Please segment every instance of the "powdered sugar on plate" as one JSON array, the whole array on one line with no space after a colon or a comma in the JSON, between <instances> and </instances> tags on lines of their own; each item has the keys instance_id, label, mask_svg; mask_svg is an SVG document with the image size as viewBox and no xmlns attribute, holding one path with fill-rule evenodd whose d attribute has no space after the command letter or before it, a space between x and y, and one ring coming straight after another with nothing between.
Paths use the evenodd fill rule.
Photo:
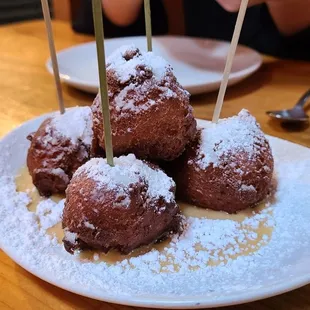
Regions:
<instances>
[{"instance_id":1,"label":"powdered sugar on plate","mask_svg":"<svg viewBox=\"0 0 310 310\"><path fill-rule=\"evenodd\" d=\"M37 215L40 225L43 230L47 230L47 229L52 227L61 221L61 218L64 206L64 199L57 203L50 199L48 199L41 201L37 206L37 208L35 214Z\"/></svg>"},{"instance_id":2,"label":"powdered sugar on plate","mask_svg":"<svg viewBox=\"0 0 310 310\"><path fill-rule=\"evenodd\" d=\"M310 266L308 262L310 254L310 241L309 234L310 210L309 206L310 196L310 150L300 146L275 138L269 138L275 159L277 191L273 200L267 209L242 221L201 219L191 217L187 219L188 227L180 239L174 238L166 249L174 259L174 263L160 264L161 261L167 260L167 256L157 250L153 250L146 254L110 265L104 262L81 262L76 257L66 253L62 246L49 236L39 227L36 215L28 211L27 206L29 199L26 193L15 192L14 176L25 163L26 149L25 136L34 129L33 123L28 123L0 142L0 241L2 249L28 270L44 279L69 290L94 298L130 304L149 305L150 299L158 305L173 305L177 302L194 306L198 302L205 306L245 300L244 292L255 298L259 292L273 292L268 295L279 293L285 289L306 283L306 279L310 280ZM240 245L243 241L261 239L261 246L247 255L237 255L243 250ZM256 232L258 225L273 227L271 238L267 235L258 236ZM193 247L197 242L201 244L197 251ZM283 288L283 283L287 283L287 287ZM40 119L34 124L39 125ZM216 249L222 249L217 254Z\"/></svg>"},{"instance_id":3,"label":"powdered sugar on plate","mask_svg":"<svg viewBox=\"0 0 310 310\"><path fill-rule=\"evenodd\" d=\"M209 122L205 125L201 132L201 145L199 151L200 158L199 163L201 169L205 169L212 163L215 167L220 165L221 161L232 153L245 152L250 160L255 157L255 155L262 151L265 146L265 137L256 120L247 110L243 109L238 115L226 119L222 119L216 124Z\"/></svg>"}]
</instances>

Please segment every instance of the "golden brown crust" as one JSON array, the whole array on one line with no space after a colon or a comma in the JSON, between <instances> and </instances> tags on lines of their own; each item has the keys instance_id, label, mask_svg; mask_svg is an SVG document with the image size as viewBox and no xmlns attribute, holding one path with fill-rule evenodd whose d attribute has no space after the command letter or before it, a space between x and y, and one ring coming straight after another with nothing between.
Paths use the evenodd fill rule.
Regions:
<instances>
[{"instance_id":1,"label":"golden brown crust","mask_svg":"<svg viewBox=\"0 0 310 310\"><path fill-rule=\"evenodd\" d=\"M94 180L82 174L83 175L74 176L66 192L67 196L63 216L63 228L68 232L76 236L76 240L67 240L71 238L64 238L64 244L67 251L71 253L75 250L88 249L98 249L104 252L114 249L119 251L124 254L127 254L136 248L153 243L164 238L172 232L178 232L180 229L180 223L179 208L174 201L168 202L163 199L149 199L146 195L146 184L142 181L131 185L128 189L130 196L130 205L124 205L123 201L127 198L119 195L117 189L99 188ZM174 187L169 190L174 191Z\"/></svg>"},{"instance_id":2,"label":"golden brown crust","mask_svg":"<svg viewBox=\"0 0 310 310\"><path fill-rule=\"evenodd\" d=\"M198 133L196 141L189 146L185 152L174 164L173 172L177 186L177 196L184 200L200 207L232 213L254 206L265 198L270 193L274 164L272 153L269 144L267 140L263 141L260 152L256 154L254 159L249 160L249 155L245 152L232 152L226 155L222 160L222 165L214 167L211 163L207 168L203 169L199 163L199 150L200 133Z\"/></svg>"},{"instance_id":3,"label":"golden brown crust","mask_svg":"<svg viewBox=\"0 0 310 310\"><path fill-rule=\"evenodd\" d=\"M40 194L44 196L48 196L55 194L64 193L74 171L90 158L90 147L85 145L82 141L74 144L67 138L58 134L53 128L51 124L51 118L49 118L44 121L36 132L28 137L31 143L27 156L27 165L34 184L37 188Z\"/></svg>"},{"instance_id":4,"label":"golden brown crust","mask_svg":"<svg viewBox=\"0 0 310 310\"><path fill-rule=\"evenodd\" d=\"M130 153L133 153L140 158L154 160L172 160L181 155L184 150L186 145L193 139L196 133L196 122L192 113L192 108L189 104L189 95L178 83L170 68L167 69L163 77L159 80L148 66L144 64L140 64L135 67L135 73L129 79L124 81L119 78L113 66L107 65L107 75L108 83L112 133L114 154L117 156ZM104 137L103 122L99 95L92 104L94 132L99 141L99 145L104 149ZM140 54L138 50L131 50L122 56L128 61Z\"/></svg>"}]
</instances>

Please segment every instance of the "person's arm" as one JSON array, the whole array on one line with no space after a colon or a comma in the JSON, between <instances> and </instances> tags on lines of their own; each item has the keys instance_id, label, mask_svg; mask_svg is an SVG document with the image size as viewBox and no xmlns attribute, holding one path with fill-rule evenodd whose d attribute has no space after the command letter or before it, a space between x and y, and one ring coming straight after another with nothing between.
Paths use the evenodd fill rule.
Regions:
<instances>
[{"instance_id":1,"label":"person's arm","mask_svg":"<svg viewBox=\"0 0 310 310\"><path fill-rule=\"evenodd\" d=\"M142 2L142 0L102 0L103 7L105 14L109 19L112 23L118 26L127 26L133 23L137 18L141 8Z\"/></svg>"},{"instance_id":2,"label":"person's arm","mask_svg":"<svg viewBox=\"0 0 310 310\"><path fill-rule=\"evenodd\" d=\"M264 3L268 4L269 11L279 31L284 35L290 36L310 26L310 16L309 12L310 4L310 0L269 0L265 1L261 0L250 0L249 5L254 5ZM241 0L217 0L226 10L231 12L239 10Z\"/></svg>"},{"instance_id":3,"label":"person's arm","mask_svg":"<svg viewBox=\"0 0 310 310\"><path fill-rule=\"evenodd\" d=\"M292 35L301 31L306 28L310 26L310 0L291 0L283 1L271 1L267 2L268 7L271 15L280 32L285 35Z\"/></svg>"}]
</instances>

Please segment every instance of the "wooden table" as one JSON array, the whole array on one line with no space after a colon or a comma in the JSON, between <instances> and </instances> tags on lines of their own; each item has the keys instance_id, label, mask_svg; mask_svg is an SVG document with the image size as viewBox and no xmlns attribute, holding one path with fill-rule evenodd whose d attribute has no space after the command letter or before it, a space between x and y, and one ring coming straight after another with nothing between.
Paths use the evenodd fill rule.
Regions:
<instances>
[{"instance_id":1,"label":"wooden table","mask_svg":"<svg viewBox=\"0 0 310 310\"><path fill-rule=\"evenodd\" d=\"M23 122L44 113L52 111L57 109L56 95L52 78L45 69L45 63L49 55L44 25L41 21L32 22L0 27L0 100L1 104L0 115L1 122L0 129L0 137L4 135ZM292 106L304 91L310 87L310 63L279 60L268 57L259 72L240 84L229 89L227 94L222 116L230 116L238 112L243 108L247 108L256 116L264 131L268 134L280 137L310 147L310 129L305 127L299 128L284 128L280 125L269 120L264 111L270 109L280 109ZM0 309L131 309L133 308L104 303L73 294L53 286L35 277L21 268L0 250ZM310 284L308 286L280 296L249 304L233 307L235 309L310 309ZM54 27L57 49L59 50L76 44L93 40L93 37L78 35L72 32L70 27L67 23L55 22ZM207 119L211 118L217 93L212 93L191 98L196 117ZM94 97L68 87L64 85L64 97L67 106L86 105L90 104Z\"/></svg>"}]
</instances>

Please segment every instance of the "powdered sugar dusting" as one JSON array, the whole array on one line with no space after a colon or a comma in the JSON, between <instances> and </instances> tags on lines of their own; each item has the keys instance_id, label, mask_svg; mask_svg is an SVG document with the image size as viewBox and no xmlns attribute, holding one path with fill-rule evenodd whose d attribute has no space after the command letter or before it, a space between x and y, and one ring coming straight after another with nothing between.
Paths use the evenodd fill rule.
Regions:
<instances>
[{"instance_id":1,"label":"powdered sugar dusting","mask_svg":"<svg viewBox=\"0 0 310 310\"><path fill-rule=\"evenodd\" d=\"M20 149L25 159L27 150L19 147L25 143L25 128L21 129L18 137L12 136L0 143L0 238L1 248L29 270L46 279L89 296L127 300L138 299L142 296L150 296L163 303L172 299L180 301L185 297L193 302L215 302L224 296L236 300L237 295L245 293L253 294L259 290L279 287L286 281L293 281L295 286L308 275L310 281L310 267L309 263L310 249L309 227L310 215L309 203L310 199L309 185L310 161L310 150L275 138L269 138L273 149L278 185L276 194L269 208L263 212L250 217L240 223L230 220L218 220L187 218L188 227L180 239L174 238L167 250L173 254L177 269L170 262L160 271L160 261L170 260L157 249L141 256L110 265L104 262L82 263L68 253L39 227L36 215L26 209L29 199L26 193L15 192L14 175L25 162L18 159ZM258 240L256 229L261 224L274 227L270 241L268 235L261 236L262 247L246 256L242 255L232 258L235 252L242 251L241 243L247 239ZM194 242L201 242L201 248L197 253L193 246ZM215 265L205 263L217 259L222 262ZM184 248L192 255L186 256L183 252ZM74 242L76 236L71 236ZM215 252L220 248L222 252Z\"/></svg>"},{"instance_id":2,"label":"powdered sugar dusting","mask_svg":"<svg viewBox=\"0 0 310 310\"><path fill-rule=\"evenodd\" d=\"M111 54L107 60L107 74L113 78L112 88L116 84L121 84L120 88L117 93L109 92L109 96L117 112L120 112L121 116L127 116L128 112L139 113L148 110L151 106L159 105L163 102L172 98L179 98L181 102L183 98L187 103L189 98L189 93L182 88L176 81L173 75L173 70L166 60L161 57L156 55L152 52L144 52L133 46L122 46ZM156 99L152 93L155 93Z\"/></svg>"},{"instance_id":3,"label":"powdered sugar dusting","mask_svg":"<svg viewBox=\"0 0 310 310\"><path fill-rule=\"evenodd\" d=\"M72 244L75 244L76 242L77 237L78 239L78 235L75 233L68 231L70 230L65 229L64 232L64 239Z\"/></svg>"},{"instance_id":4,"label":"powdered sugar dusting","mask_svg":"<svg viewBox=\"0 0 310 310\"><path fill-rule=\"evenodd\" d=\"M248 185L250 186L243 184L242 184L240 188L241 191L252 191L256 192L256 190L254 186L252 185Z\"/></svg>"},{"instance_id":5,"label":"powdered sugar dusting","mask_svg":"<svg viewBox=\"0 0 310 310\"><path fill-rule=\"evenodd\" d=\"M186 273L190 270L198 270L206 268L211 265L215 265L224 266L227 262L232 263L232 260L240 255L253 252L268 243L269 237L263 239L256 231L259 227L272 229L273 217L268 208L248 218L241 223L233 220L215 220L204 218L199 218L189 217L187 220L187 227L181 236L175 236L168 247L162 252L156 251L146 254L142 262L156 273L165 272L171 272ZM141 263L141 258L131 258L128 265L138 267Z\"/></svg>"},{"instance_id":6,"label":"powdered sugar dusting","mask_svg":"<svg viewBox=\"0 0 310 310\"><path fill-rule=\"evenodd\" d=\"M107 59L107 69L112 70L116 73L121 83L126 83L133 77L137 75L137 68L142 65L144 65L153 72L154 76L157 81L161 81L164 77L166 75L167 71L171 71L171 68L167 61L161 57L156 55L152 52L141 52L133 45L125 45L115 50ZM134 53L136 54L132 59L128 60L123 56L127 53Z\"/></svg>"},{"instance_id":7,"label":"powdered sugar dusting","mask_svg":"<svg viewBox=\"0 0 310 310\"><path fill-rule=\"evenodd\" d=\"M138 90L142 88L143 88L143 86L134 84L129 84L131 85L127 86L122 90L120 92L115 98L115 107L117 111L126 110L136 113L137 113L142 110L146 110L157 103L158 102L152 99L146 100L146 101L143 105L139 105L139 108L135 103L140 100L141 100L141 96L139 95L135 92L135 95L129 96L128 95L131 90Z\"/></svg>"},{"instance_id":8,"label":"powdered sugar dusting","mask_svg":"<svg viewBox=\"0 0 310 310\"><path fill-rule=\"evenodd\" d=\"M56 176L57 176L62 179L67 183L69 183L69 178L68 176L62 168L53 168L55 169L50 169L50 173ZM37 171L39 171L42 169L37 169Z\"/></svg>"},{"instance_id":9,"label":"powdered sugar dusting","mask_svg":"<svg viewBox=\"0 0 310 310\"><path fill-rule=\"evenodd\" d=\"M216 167L220 165L223 160L224 160L233 153L244 152L248 154L249 161L256 156L257 153L262 151L265 146L265 137L255 119L247 110L243 109L238 115L226 119L222 119L216 124L208 122L201 132L199 155L200 159L198 162L200 168L205 169L211 164Z\"/></svg>"},{"instance_id":10,"label":"powdered sugar dusting","mask_svg":"<svg viewBox=\"0 0 310 310\"><path fill-rule=\"evenodd\" d=\"M46 199L46 200L41 201L38 205L35 213L37 216L40 223L40 226L45 230L52 227L61 221L61 217L63 212L64 204L64 199L57 203L50 199Z\"/></svg>"},{"instance_id":11,"label":"powdered sugar dusting","mask_svg":"<svg viewBox=\"0 0 310 310\"><path fill-rule=\"evenodd\" d=\"M91 109L88 107L74 107L76 108L67 109L65 113L61 115L58 111L51 119L50 127L49 125L45 130L55 130L59 136L63 136L71 140L72 143L75 144L80 140L87 146L91 145L93 137L92 126L92 118Z\"/></svg>"},{"instance_id":12,"label":"powdered sugar dusting","mask_svg":"<svg viewBox=\"0 0 310 310\"><path fill-rule=\"evenodd\" d=\"M122 196L122 202L124 206L129 206L130 201L129 196L130 186L139 183L145 184L147 188L147 196L151 199L158 199L163 198L166 202L170 202L174 201L174 194L170 189L175 187L175 182L160 169L154 169L144 162L136 158L132 153L126 156L122 156L118 158L114 158L114 167L108 166L106 159L100 158L93 158L77 170L73 177L73 181L81 175L85 175L94 180L99 188L103 187L112 190L117 190L119 196Z\"/></svg>"},{"instance_id":13,"label":"powdered sugar dusting","mask_svg":"<svg viewBox=\"0 0 310 310\"><path fill-rule=\"evenodd\" d=\"M85 227L89 228L94 230L95 228L95 226L88 221L85 221L84 223Z\"/></svg>"}]
</instances>

